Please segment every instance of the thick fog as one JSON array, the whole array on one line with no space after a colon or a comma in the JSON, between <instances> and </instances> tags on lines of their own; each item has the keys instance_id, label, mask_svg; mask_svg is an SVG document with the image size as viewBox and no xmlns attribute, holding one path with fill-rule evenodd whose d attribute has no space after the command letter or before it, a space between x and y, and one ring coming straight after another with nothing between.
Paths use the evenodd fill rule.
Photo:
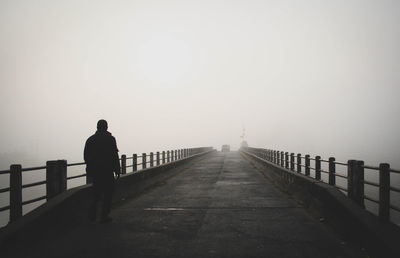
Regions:
<instances>
[{"instance_id":1,"label":"thick fog","mask_svg":"<svg viewBox=\"0 0 400 258\"><path fill-rule=\"evenodd\" d=\"M223 144L230 144L233 149L239 148L243 126L246 130L245 138L250 146L336 157L339 161L357 157L375 166L379 162L390 162L393 167L400 168L399 154L400 144L400 84L400 2L355 0L331 1L267 1L261 0L163 1L107 1L1 0L0 5L0 145L1 169L5 169L13 162L29 166L52 159L66 159L70 162L81 161L85 139L95 132L97 119L107 119L111 133L116 137L120 153L128 154L198 146L213 146L218 149Z\"/></svg>"}]
</instances>

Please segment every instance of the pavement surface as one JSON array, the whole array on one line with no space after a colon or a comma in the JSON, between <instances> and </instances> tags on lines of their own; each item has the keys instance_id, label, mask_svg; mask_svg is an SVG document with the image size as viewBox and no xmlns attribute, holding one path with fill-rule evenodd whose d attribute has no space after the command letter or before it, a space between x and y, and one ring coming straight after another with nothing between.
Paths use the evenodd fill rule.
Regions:
<instances>
[{"instance_id":1,"label":"pavement surface","mask_svg":"<svg viewBox=\"0 0 400 258\"><path fill-rule=\"evenodd\" d=\"M216 257L363 257L358 251L350 248L322 224L310 216L285 194L280 192L241 156L236 152L223 153L217 152L193 163L189 168L184 168L172 177L154 186L142 193L125 200L114 206L111 215L114 219L110 224L84 223L55 231L50 231L22 246L11 246L0 252L0 257Z\"/></svg>"}]
</instances>

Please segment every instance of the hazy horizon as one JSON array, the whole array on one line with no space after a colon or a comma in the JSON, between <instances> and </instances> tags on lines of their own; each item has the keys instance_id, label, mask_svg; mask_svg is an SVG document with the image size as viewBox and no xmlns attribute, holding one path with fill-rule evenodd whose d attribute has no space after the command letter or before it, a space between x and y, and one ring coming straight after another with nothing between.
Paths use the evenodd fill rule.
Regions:
<instances>
[{"instance_id":1,"label":"hazy horizon","mask_svg":"<svg viewBox=\"0 0 400 258\"><path fill-rule=\"evenodd\" d=\"M400 26L400 2L396 1L200 1L34 1L2 0L0 4L0 110L2 125L0 129L0 157L30 164L35 160L66 159L71 162L81 161L84 142L94 132L97 120L107 119L111 133L116 137L121 154L128 154L189 147L210 146L220 148L222 144L230 144L234 150L239 147L243 125L246 129L246 139L250 146L337 157L339 161L356 158L375 165L379 162L386 162L399 169L400 127L399 109L400 83ZM21 153L29 155L28 161L18 161ZM7 169L10 164L0 164L0 169Z\"/></svg>"}]
</instances>

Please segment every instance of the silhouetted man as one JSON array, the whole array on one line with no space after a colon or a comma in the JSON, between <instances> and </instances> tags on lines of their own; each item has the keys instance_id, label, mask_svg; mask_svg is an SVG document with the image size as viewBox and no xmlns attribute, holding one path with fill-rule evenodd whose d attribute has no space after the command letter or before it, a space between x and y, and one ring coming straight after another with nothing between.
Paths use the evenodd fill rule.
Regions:
<instances>
[{"instance_id":1,"label":"silhouetted man","mask_svg":"<svg viewBox=\"0 0 400 258\"><path fill-rule=\"evenodd\" d=\"M118 151L115 138L107 131L108 125L105 120L99 120L97 124L97 130L95 134L88 138L85 145L84 154L84 158L86 165L87 176L93 180L93 198L89 210L89 218L92 222L96 220L96 211L98 202L102 202L102 208L100 222L103 223L111 222L109 215L111 207L112 196L114 189L114 173L116 174L118 179L120 175L120 167Z\"/></svg>"}]
</instances>

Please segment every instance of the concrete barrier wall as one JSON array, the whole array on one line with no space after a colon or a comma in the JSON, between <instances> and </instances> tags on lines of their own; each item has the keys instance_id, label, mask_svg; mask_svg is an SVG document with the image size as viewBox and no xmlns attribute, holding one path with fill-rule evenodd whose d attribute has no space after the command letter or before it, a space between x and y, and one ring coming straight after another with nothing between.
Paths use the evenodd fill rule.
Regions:
<instances>
[{"instance_id":1,"label":"concrete barrier wall","mask_svg":"<svg viewBox=\"0 0 400 258\"><path fill-rule=\"evenodd\" d=\"M292 197L315 216L342 235L345 241L349 241L367 249L368 253L375 257L400 257L400 248L398 242L400 238L400 231L399 227L389 222L383 222L379 221L378 217L370 213L359 206L353 201L349 199L341 192L336 188L327 184L301 174L289 170L262 159L248 152L241 151L242 156L248 160L267 178L283 191L288 193Z\"/></svg>"},{"instance_id":2,"label":"concrete barrier wall","mask_svg":"<svg viewBox=\"0 0 400 258\"><path fill-rule=\"evenodd\" d=\"M10 224L0 230L0 246L8 241L29 241L30 238L38 237L42 234L46 234L49 229L54 230L60 230L61 234L66 227L79 227L88 223L88 208L92 194L92 185L86 185L70 189L45 203L36 209ZM180 160L154 167L141 170L135 173L131 173L123 175L116 182L116 190L113 197L113 205L118 205L123 199L131 197L166 179L175 175L191 165L216 150L203 152Z\"/></svg>"}]
</instances>

